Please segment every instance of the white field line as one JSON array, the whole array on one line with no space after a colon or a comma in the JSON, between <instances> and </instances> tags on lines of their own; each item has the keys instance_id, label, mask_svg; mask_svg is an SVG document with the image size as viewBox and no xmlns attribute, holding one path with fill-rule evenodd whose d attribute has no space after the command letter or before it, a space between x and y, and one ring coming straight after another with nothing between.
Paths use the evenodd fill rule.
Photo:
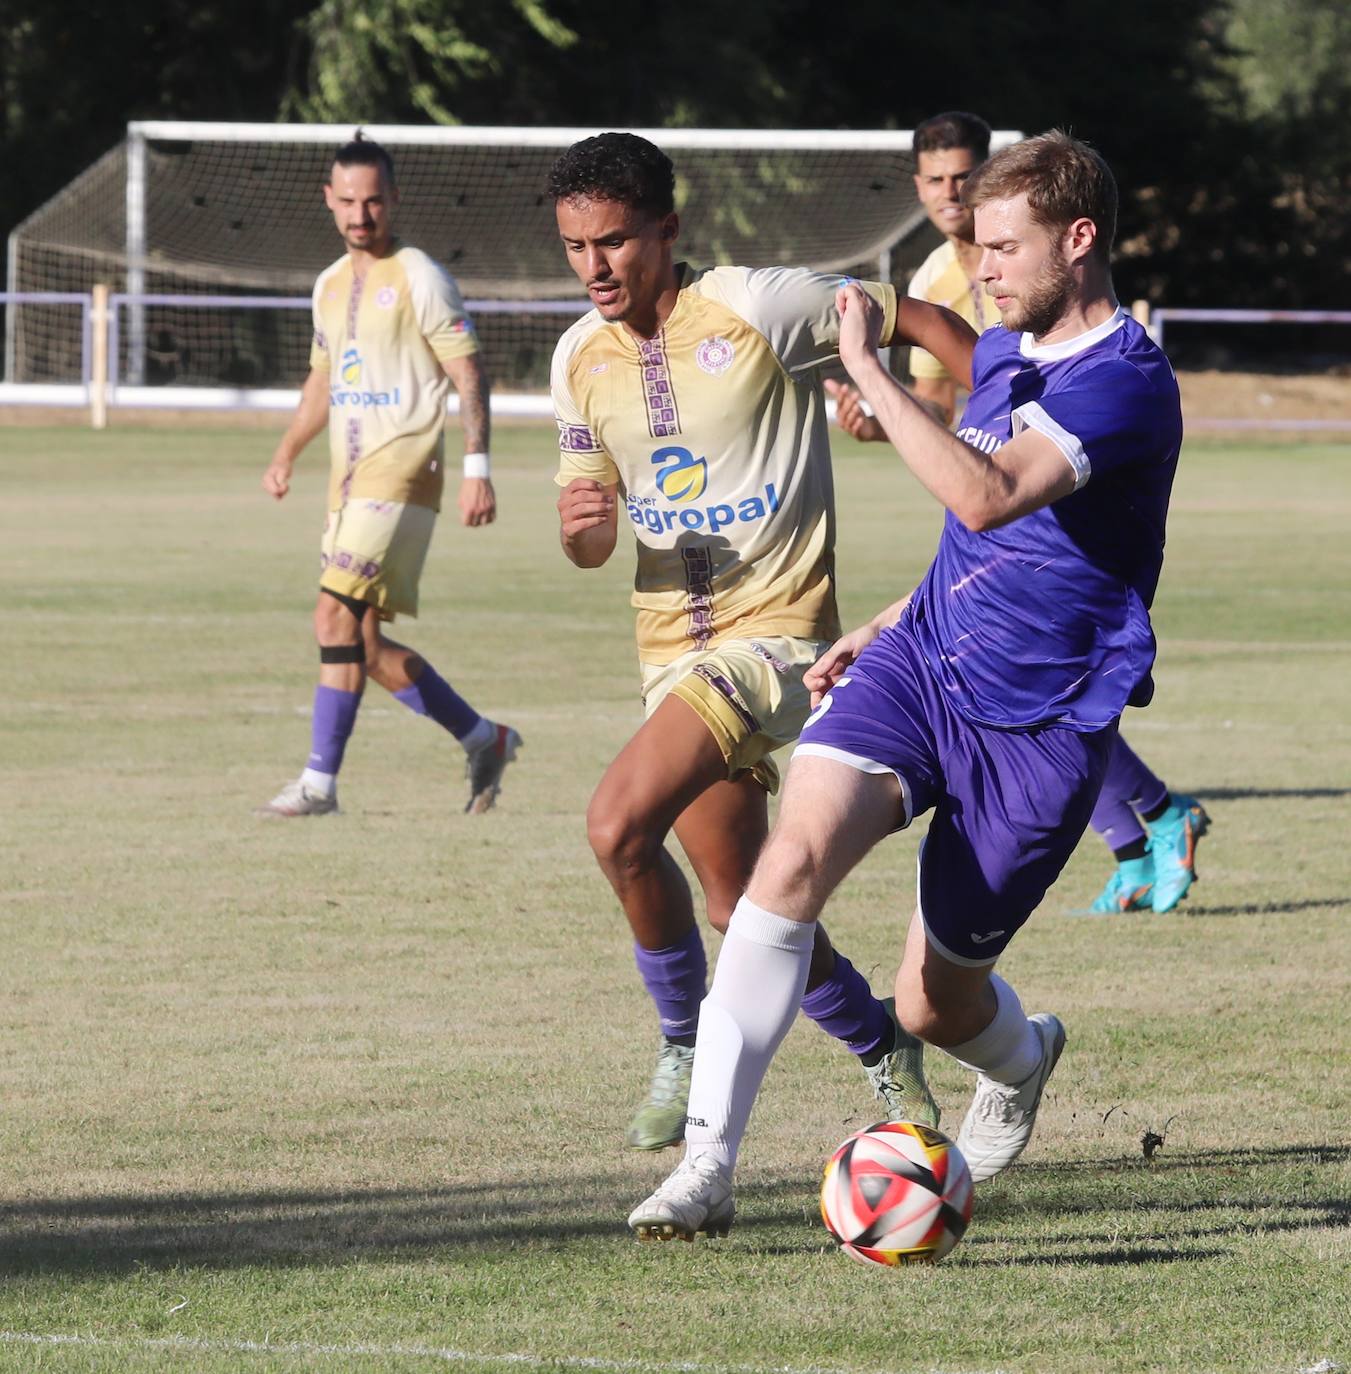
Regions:
<instances>
[{"instance_id":1,"label":"white field line","mask_svg":"<svg viewBox=\"0 0 1351 1374\"><path fill-rule=\"evenodd\" d=\"M522 1353L477 1353L446 1347L394 1344L329 1344L302 1342L276 1343L261 1341L192 1338L183 1336L109 1338L71 1334L0 1331L0 1344L136 1351L166 1351L232 1355L283 1355L422 1359L450 1364L478 1364L530 1369L573 1369L599 1371L603 1374L864 1374L858 1370L846 1370L813 1365L770 1365L714 1364L692 1361L615 1360L588 1356L544 1356ZM988 1374L1006 1374L996 1369Z\"/></svg>"}]
</instances>

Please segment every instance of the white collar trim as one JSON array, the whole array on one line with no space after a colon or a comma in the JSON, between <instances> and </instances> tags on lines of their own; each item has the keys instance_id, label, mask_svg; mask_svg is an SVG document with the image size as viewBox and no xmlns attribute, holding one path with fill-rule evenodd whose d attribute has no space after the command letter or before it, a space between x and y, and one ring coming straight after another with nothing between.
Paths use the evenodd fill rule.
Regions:
<instances>
[{"instance_id":1,"label":"white collar trim","mask_svg":"<svg viewBox=\"0 0 1351 1374\"><path fill-rule=\"evenodd\" d=\"M1054 344L1036 345L1030 333L1022 333L1020 341L1020 353L1029 359L1048 361L1062 359L1075 355L1097 344L1124 325L1126 318L1124 308L1118 305L1114 313L1101 324L1081 334Z\"/></svg>"}]
</instances>

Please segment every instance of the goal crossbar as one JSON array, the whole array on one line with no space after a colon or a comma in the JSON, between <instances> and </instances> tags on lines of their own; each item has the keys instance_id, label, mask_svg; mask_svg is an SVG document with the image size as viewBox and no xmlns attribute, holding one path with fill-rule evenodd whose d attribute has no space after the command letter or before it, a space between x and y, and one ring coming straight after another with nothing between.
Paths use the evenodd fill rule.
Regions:
<instances>
[{"instance_id":1,"label":"goal crossbar","mask_svg":"<svg viewBox=\"0 0 1351 1374\"><path fill-rule=\"evenodd\" d=\"M208 141L254 143L304 143L337 145L351 138L357 126L373 140L393 146L406 145L480 147L565 147L606 130L604 126L426 126L246 123L150 120L129 122L128 137L157 141ZM912 151L912 130L732 130L669 128L643 128L627 130L665 148L676 150L749 150L772 151L811 150ZM991 135L995 150L1023 137L1018 131L1000 130Z\"/></svg>"}]
</instances>

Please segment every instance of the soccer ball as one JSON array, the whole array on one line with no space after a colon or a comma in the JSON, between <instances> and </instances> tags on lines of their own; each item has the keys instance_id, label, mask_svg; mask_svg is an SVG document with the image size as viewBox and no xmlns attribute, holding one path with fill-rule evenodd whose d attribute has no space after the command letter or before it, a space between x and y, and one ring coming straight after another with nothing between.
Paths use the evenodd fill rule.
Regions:
<instances>
[{"instance_id":1,"label":"soccer ball","mask_svg":"<svg viewBox=\"0 0 1351 1374\"><path fill-rule=\"evenodd\" d=\"M841 1144L825 1166L820 1200L823 1222L847 1255L860 1262L887 1266L936 1262L952 1250L966 1230L971 1218L973 1187L966 1161L951 1140L938 1131L913 1122L883 1122L854 1134Z\"/></svg>"}]
</instances>

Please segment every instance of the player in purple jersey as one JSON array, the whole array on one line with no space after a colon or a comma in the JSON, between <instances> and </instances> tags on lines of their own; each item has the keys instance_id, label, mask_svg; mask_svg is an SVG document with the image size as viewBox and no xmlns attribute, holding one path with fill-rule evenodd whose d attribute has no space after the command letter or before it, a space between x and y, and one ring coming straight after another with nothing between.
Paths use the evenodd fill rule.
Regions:
<instances>
[{"instance_id":1,"label":"player in purple jersey","mask_svg":"<svg viewBox=\"0 0 1351 1374\"><path fill-rule=\"evenodd\" d=\"M1110 169L1094 150L1056 130L999 152L970 178L962 195L975 211L981 275L1006 327L982 334L973 351L973 392L955 436L903 390L878 359L878 314L852 285L841 289L841 358L908 467L948 512L935 559L918 590L835 644L811 670L820 702L800 737L777 822L732 919L698 1029L684 1161L628 1219L640 1236L724 1231L733 1218L732 1169L759 1085L800 1001L817 918L833 889L876 843L927 809L934 813L919 859L918 900L895 985L900 1024L977 1074L975 1094L957 1141L977 1181L991 1178L1016 1159L1029 1140L1044 1087L1062 1052L1066 1031L1054 1015L1029 1016L993 965L1066 862L1093 811L1124 706L1149 700L1154 646L1148 610L1162 563L1165 516L1183 430L1176 382L1162 353L1116 303L1109 267L1118 196Z\"/></svg>"},{"instance_id":2,"label":"player in purple jersey","mask_svg":"<svg viewBox=\"0 0 1351 1374\"><path fill-rule=\"evenodd\" d=\"M1145 909L1161 914L1175 909L1196 879L1195 844L1208 829L1209 817L1197 799L1171 790L1119 736L1090 824L1112 852L1117 864L1089 910L1100 915ZM979 331L993 323L994 308L975 274L981 252L974 239L974 212L959 199L962 184L989 154L990 129L979 116L953 110L924 121L915 130L916 188L931 223L946 240L925 262L912 282L909 294L957 309ZM948 424L953 420L958 386L970 390L971 376L954 377L927 355L911 353L912 392ZM863 408L857 388L831 380L825 384L836 400L836 420L850 435L865 442L885 439L879 422Z\"/></svg>"}]
</instances>

